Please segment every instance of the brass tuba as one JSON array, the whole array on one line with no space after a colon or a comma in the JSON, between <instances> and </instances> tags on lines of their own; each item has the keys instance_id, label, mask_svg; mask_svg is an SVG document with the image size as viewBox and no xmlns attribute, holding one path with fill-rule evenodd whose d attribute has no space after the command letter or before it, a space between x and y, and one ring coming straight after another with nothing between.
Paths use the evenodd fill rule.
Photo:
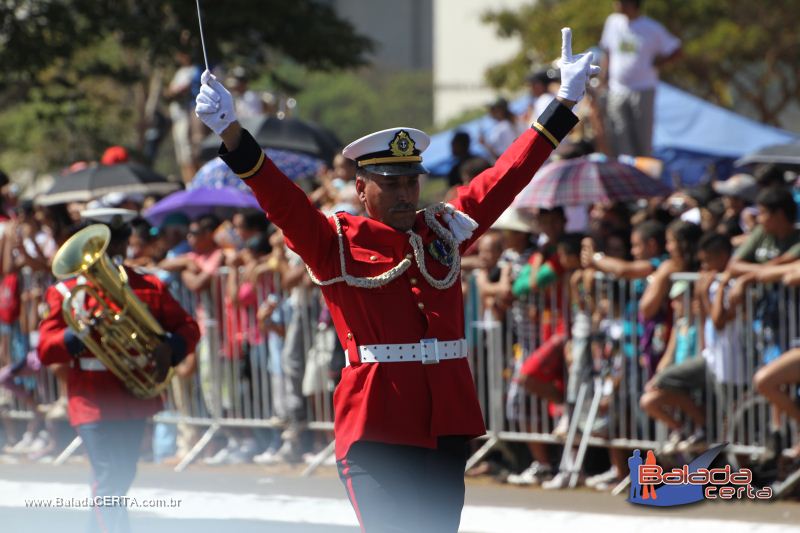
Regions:
<instances>
[{"instance_id":1,"label":"brass tuba","mask_svg":"<svg viewBox=\"0 0 800 533\"><path fill-rule=\"evenodd\" d=\"M156 381L156 363L150 356L153 349L164 340L165 332L143 303L129 287L127 274L122 266L115 267L106 252L111 236L109 228L102 224L94 224L83 229L72 236L60 247L53 259L52 272L57 279L65 279L77 276L85 278L87 282L79 282L64 299L62 309L66 323L77 333L88 350L122 381L128 390L135 396L142 399L152 398L160 394L168 384L172 375L171 368L163 382Z\"/></svg>"}]
</instances>

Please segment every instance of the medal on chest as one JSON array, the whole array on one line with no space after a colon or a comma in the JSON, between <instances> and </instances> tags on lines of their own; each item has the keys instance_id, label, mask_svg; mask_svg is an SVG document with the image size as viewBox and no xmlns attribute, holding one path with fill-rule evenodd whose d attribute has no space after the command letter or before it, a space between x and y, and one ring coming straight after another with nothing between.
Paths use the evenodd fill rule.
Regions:
<instances>
[{"instance_id":1,"label":"medal on chest","mask_svg":"<svg viewBox=\"0 0 800 533\"><path fill-rule=\"evenodd\" d=\"M437 239L428 244L428 252L432 257L445 266L449 267L453 264L454 256L453 252L441 239Z\"/></svg>"}]
</instances>

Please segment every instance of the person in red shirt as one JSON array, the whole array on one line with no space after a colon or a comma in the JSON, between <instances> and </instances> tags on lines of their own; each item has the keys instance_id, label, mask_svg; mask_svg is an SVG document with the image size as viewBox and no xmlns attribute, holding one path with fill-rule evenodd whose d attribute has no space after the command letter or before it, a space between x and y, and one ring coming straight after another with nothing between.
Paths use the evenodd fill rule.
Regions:
<instances>
[{"instance_id":1,"label":"person in red shirt","mask_svg":"<svg viewBox=\"0 0 800 533\"><path fill-rule=\"evenodd\" d=\"M421 154L430 142L427 134L412 128L392 128L363 137L343 149L344 156L357 162L357 194L368 216L355 216L340 211L329 218L314 208L305 194L266 157L252 136L237 123L230 93L207 71L195 110L202 121L223 138L220 156L250 186L269 219L283 230L287 245L302 257L314 282L321 286L339 339L346 351L347 363L334 395L336 454L340 475L363 531L457 531L464 502L464 470L468 440L486 432L467 358L463 300L460 282L460 256L504 211L579 119L569 110L583 95L589 77L597 68L590 65L592 54L572 57L570 30L563 30L562 85L558 100L488 169L457 191L456 199L417 211L420 187L418 175L426 173Z\"/></svg>"},{"instance_id":2,"label":"person in red shirt","mask_svg":"<svg viewBox=\"0 0 800 533\"><path fill-rule=\"evenodd\" d=\"M78 284L80 278L70 278L48 288L45 297L49 311L40 324L39 358L44 365L69 364L67 376L68 414L71 425L75 427L88 453L93 472L92 496L124 496L134 480L146 419L162 409L162 398L139 399L132 395L121 381L87 350L80 338L65 322L62 309L65 296ZM177 365L195 346L199 338L199 326L171 295L165 285L155 276L142 274L125 267L130 287L167 333L162 343L155 348L153 354L162 375L166 376L169 367ZM82 212L83 220L107 224L112 231L107 253L118 264L125 253L130 232L129 222L136 215L135 211L111 208L101 208ZM122 505L94 507L91 531L112 532L128 532L129 528L126 507Z\"/></svg>"}]
</instances>

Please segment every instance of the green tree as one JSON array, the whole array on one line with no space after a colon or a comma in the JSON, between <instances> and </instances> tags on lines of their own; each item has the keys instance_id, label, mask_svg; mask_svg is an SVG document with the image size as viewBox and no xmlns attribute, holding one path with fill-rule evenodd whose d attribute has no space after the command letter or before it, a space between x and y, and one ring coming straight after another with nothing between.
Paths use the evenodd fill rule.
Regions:
<instances>
[{"instance_id":1,"label":"green tree","mask_svg":"<svg viewBox=\"0 0 800 533\"><path fill-rule=\"evenodd\" d=\"M347 143L373 131L398 126L405 126L427 129L432 121L432 75L428 72L384 72L376 70L363 70L356 72L327 73L308 76L297 73L285 77L304 79L304 88L297 94L298 116L320 123L337 134L342 142Z\"/></svg>"},{"instance_id":2,"label":"green tree","mask_svg":"<svg viewBox=\"0 0 800 533\"><path fill-rule=\"evenodd\" d=\"M94 157L109 144L123 143L140 148L147 119L145 105L149 94L163 84L174 65L173 53L186 47L180 37L188 31L195 35L192 51L199 63L203 63L196 34L197 18L194 2L183 0L8 0L0 3L0 83L1 125L7 130L0 142L4 165L10 161L27 162L39 171L77 159ZM261 0L227 0L223 2L203 2L203 19L209 63L230 66L238 63L265 70L285 58L314 70L327 71L364 65L373 42L355 32L350 22L338 18L330 6L311 0Z\"/></svg>"},{"instance_id":3,"label":"green tree","mask_svg":"<svg viewBox=\"0 0 800 533\"><path fill-rule=\"evenodd\" d=\"M662 23L683 41L684 57L663 71L663 79L702 97L728 107L743 100L749 105L758 119L769 124L781 125L783 114L787 107L800 100L800 78L797 67L800 61L796 22L790 15L800 10L800 0L776 0L769 2L754 2L746 0L694 0L683 2L664 0L648 0L643 3L644 12ZM487 78L493 86L518 88L531 64L545 63L558 57L560 44L559 28L570 25L573 29L575 50L582 50L598 44L605 18L612 10L612 1L598 2L594 0L540 0L517 11L501 10L488 13L484 19L494 24L500 36L520 36L523 48L513 59L488 71Z\"/></svg>"}]
</instances>

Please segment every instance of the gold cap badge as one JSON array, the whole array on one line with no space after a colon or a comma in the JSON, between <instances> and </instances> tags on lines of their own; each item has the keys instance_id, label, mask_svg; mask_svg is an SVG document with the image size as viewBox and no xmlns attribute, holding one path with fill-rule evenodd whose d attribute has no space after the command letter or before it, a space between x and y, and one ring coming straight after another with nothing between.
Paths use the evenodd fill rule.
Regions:
<instances>
[{"instance_id":1,"label":"gold cap badge","mask_svg":"<svg viewBox=\"0 0 800 533\"><path fill-rule=\"evenodd\" d=\"M413 155L415 144L413 140L405 130L399 130L389 145L392 155L398 157L403 157Z\"/></svg>"}]
</instances>

